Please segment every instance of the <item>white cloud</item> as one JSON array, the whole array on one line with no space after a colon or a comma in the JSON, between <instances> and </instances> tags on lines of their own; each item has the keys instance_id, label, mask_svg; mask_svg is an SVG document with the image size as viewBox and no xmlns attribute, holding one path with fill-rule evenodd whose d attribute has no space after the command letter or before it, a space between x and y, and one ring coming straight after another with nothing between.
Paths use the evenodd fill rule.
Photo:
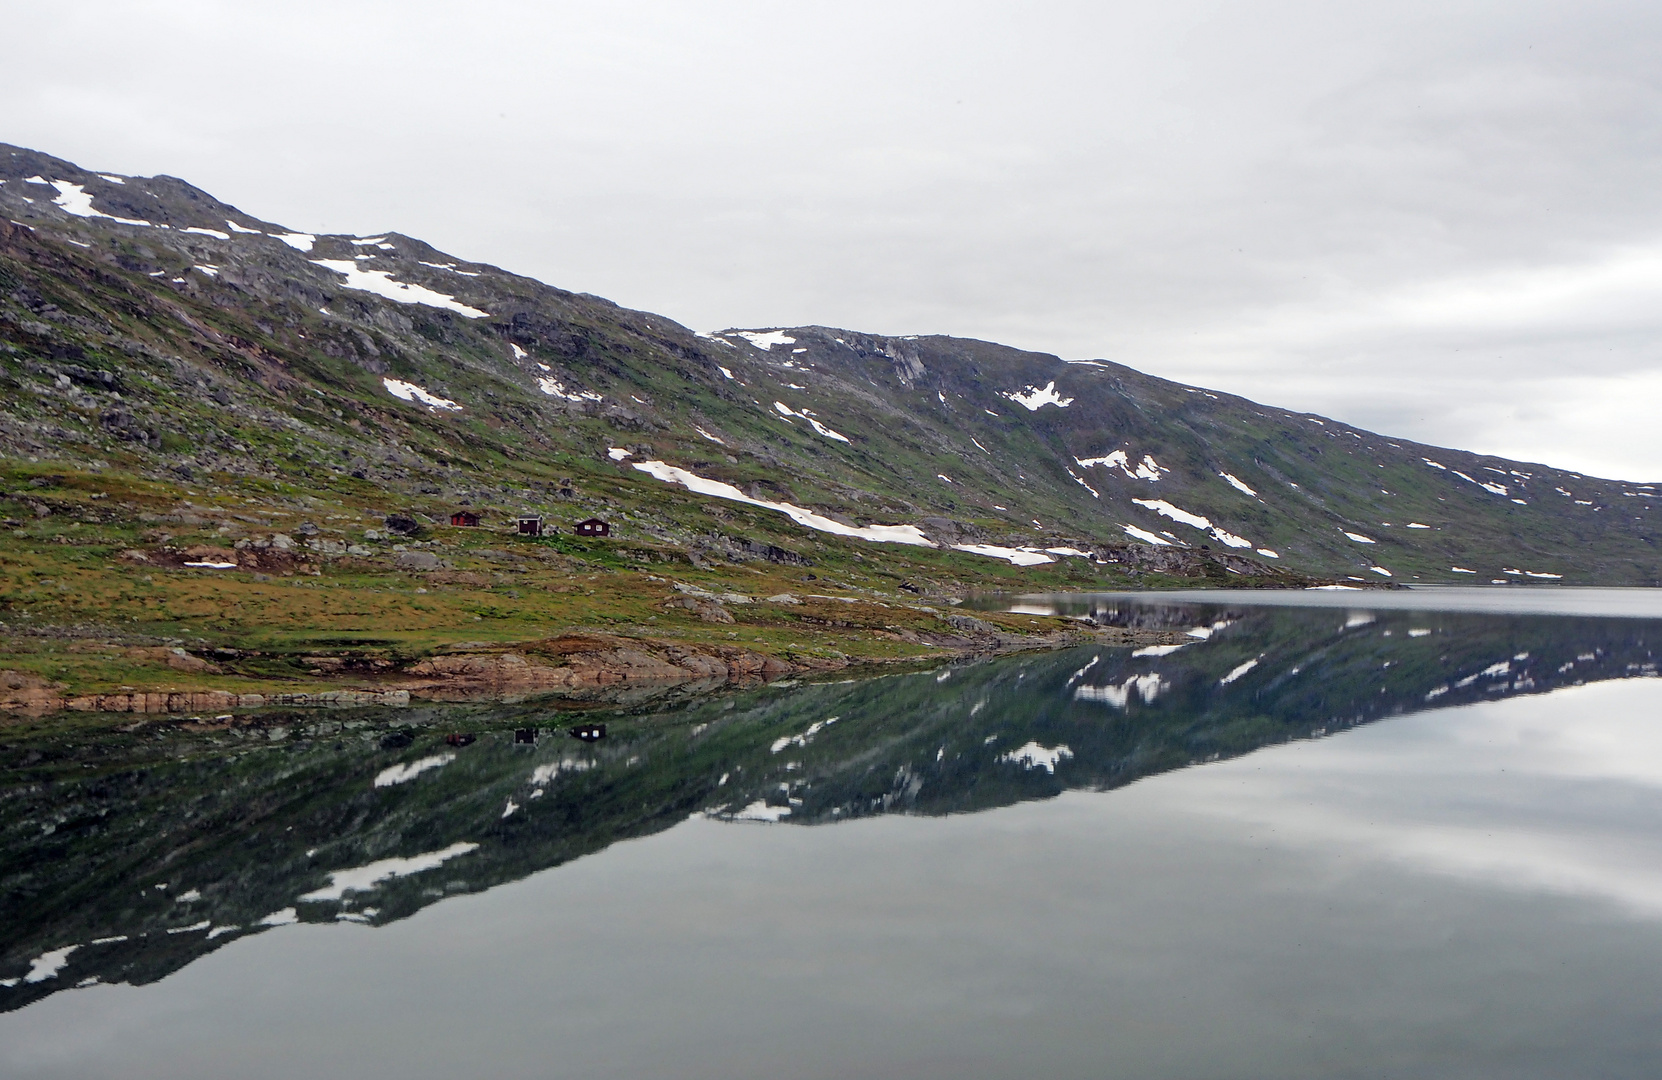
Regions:
<instances>
[{"instance_id":1,"label":"white cloud","mask_svg":"<svg viewBox=\"0 0 1662 1080\"><path fill-rule=\"evenodd\" d=\"M69 20L42 4L18 10L7 28L38 47L8 59L0 79L14 121L6 137L101 169L181 175L260 218L323 234L390 225L449 250L701 326L832 324L885 333L948 332L1079 357L1103 357L1412 438L1633 475L1662 473L1662 444L1621 395L1657 377L1655 293L1662 254L1661 79L1647 44L1662 36L1662 8L1630 1L1606 5L1236 6L1188 2L979 9L975 18L942 20L932 8L861 3L776 12L764 21L740 6L644 5L433 11L434 19L389 20L374 8L238 7L202 19L193 7L160 8L135 25L115 3L87 0ZM149 71L147 57L182 48L194 55L235 54L241 78L185 100ZM431 156L439 144L466 161L489 197L469 198ZM446 93L414 103L403 75L410 69L445 71ZM353 71L352 114L339 112L340 71ZM841 76L830 83L801 74L833 60ZM1565 381L1576 386L1568 416L1551 395ZM542 62L556 34L563 62ZM758 134L789 130L788 146Z\"/></svg>"}]
</instances>

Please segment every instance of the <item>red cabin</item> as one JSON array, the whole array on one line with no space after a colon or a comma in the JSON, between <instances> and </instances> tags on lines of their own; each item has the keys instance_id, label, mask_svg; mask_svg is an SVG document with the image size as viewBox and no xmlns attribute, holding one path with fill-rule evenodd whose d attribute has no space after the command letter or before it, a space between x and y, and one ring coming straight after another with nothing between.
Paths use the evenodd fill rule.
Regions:
<instances>
[{"instance_id":1,"label":"red cabin","mask_svg":"<svg viewBox=\"0 0 1662 1080\"><path fill-rule=\"evenodd\" d=\"M601 519L591 518L578 523L575 528L577 536L592 537L605 537L610 536L611 530L610 524Z\"/></svg>"},{"instance_id":2,"label":"red cabin","mask_svg":"<svg viewBox=\"0 0 1662 1080\"><path fill-rule=\"evenodd\" d=\"M451 526L462 527L477 527L480 523L480 515L467 511L455 511L450 518Z\"/></svg>"}]
</instances>

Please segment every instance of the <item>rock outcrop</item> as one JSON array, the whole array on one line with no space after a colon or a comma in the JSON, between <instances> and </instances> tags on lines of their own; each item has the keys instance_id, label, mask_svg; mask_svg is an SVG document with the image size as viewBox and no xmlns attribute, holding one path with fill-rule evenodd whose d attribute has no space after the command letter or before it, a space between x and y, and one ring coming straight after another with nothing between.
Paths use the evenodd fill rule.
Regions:
<instances>
[{"instance_id":1,"label":"rock outcrop","mask_svg":"<svg viewBox=\"0 0 1662 1080\"><path fill-rule=\"evenodd\" d=\"M554 692L579 698L605 696L619 688L681 684L751 683L779 678L806 670L831 670L846 665L846 661L804 659L790 662L734 646L698 646L660 643L594 634L571 634L521 646L516 651L451 654L427 658L407 668L399 685L417 697L441 700L509 699Z\"/></svg>"}]
</instances>

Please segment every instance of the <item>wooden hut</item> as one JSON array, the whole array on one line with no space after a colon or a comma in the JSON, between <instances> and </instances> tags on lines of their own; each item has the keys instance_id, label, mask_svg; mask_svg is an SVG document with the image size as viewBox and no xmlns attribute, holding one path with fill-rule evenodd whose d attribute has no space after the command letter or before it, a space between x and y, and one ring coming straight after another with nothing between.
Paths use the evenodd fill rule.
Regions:
<instances>
[{"instance_id":1,"label":"wooden hut","mask_svg":"<svg viewBox=\"0 0 1662 1080\"><path fill-rule=\"evenodd\" d=\"M532 536L540 536L544 534L545 524L544 519L541 515L533 514L522 514L517 519L517 531L519 535Z\"/></svg>"},{"instance_id":2,"label":"wooden hut","mask_svg":"<svg viewBox=\"0 0 1662 1080\"><path fill-rule=\"evenodd\" d=\"M477 527L480 523L479 515L470 511L458 510L451 515L450 522L452 526L461 527Z\"/></svg>"},{"instance_id":3,"label":"wooden hut","mask_svg":"<svg viewBox=\"0 0 1662 1080\"><path fill-rule=\"evenodd\" d=\"M578 536L589 537L607 537L611 535L611 527L608 522L598 518L591 518L580 522L575 526L575 531Z\"/></svg>"}]
</instances>

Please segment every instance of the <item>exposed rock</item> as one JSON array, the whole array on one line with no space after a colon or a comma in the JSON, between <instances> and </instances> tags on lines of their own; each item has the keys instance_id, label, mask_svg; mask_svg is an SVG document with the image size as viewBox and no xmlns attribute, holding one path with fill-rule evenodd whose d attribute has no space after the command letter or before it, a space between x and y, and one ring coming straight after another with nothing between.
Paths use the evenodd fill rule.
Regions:
<instances>
[{"instance_id":1,"label":"exposed rock","mask_svg":"<svg viewBox=\"0 0 1662 1080\"><path fill-rule=\"evenodd\" d=\"M689 595L668 598L661 606L664 610L683 609L695 613L702 621L714 623L734 623L734 618L717 598Z\"/></svg>"},{"instance_id":2,"label":"exposed rock","mask_svg":"<svg viewBox=\"0 0 1662 1080\"><path fill-rule=\"evenodd\" d=\"M559 692L591 698L601 691L645 684L665 685L698 682L746 682L778 678L803 669L798 665L733 646L706 649L688 645L673 645L601 635L573 634L523 646L521 651L437 656L413 664L406 672L416 680L402 684L415 695L440 700L466 700L521 697L537 693ZM841 665L825 662L810 666L828 668Z\"/></svg>"},{"instance_id":3,"label":"exposed rock","mask_svg":"<svg viewBox=\"0 0 1662 1080\"><path fill-rule=\"evenodd\" d=\"M415 518L401 514L391 514L386 517L384 524L387 530L401 536L411 537L419 535L424 529Z\"/></svg>"}]
</instances>

